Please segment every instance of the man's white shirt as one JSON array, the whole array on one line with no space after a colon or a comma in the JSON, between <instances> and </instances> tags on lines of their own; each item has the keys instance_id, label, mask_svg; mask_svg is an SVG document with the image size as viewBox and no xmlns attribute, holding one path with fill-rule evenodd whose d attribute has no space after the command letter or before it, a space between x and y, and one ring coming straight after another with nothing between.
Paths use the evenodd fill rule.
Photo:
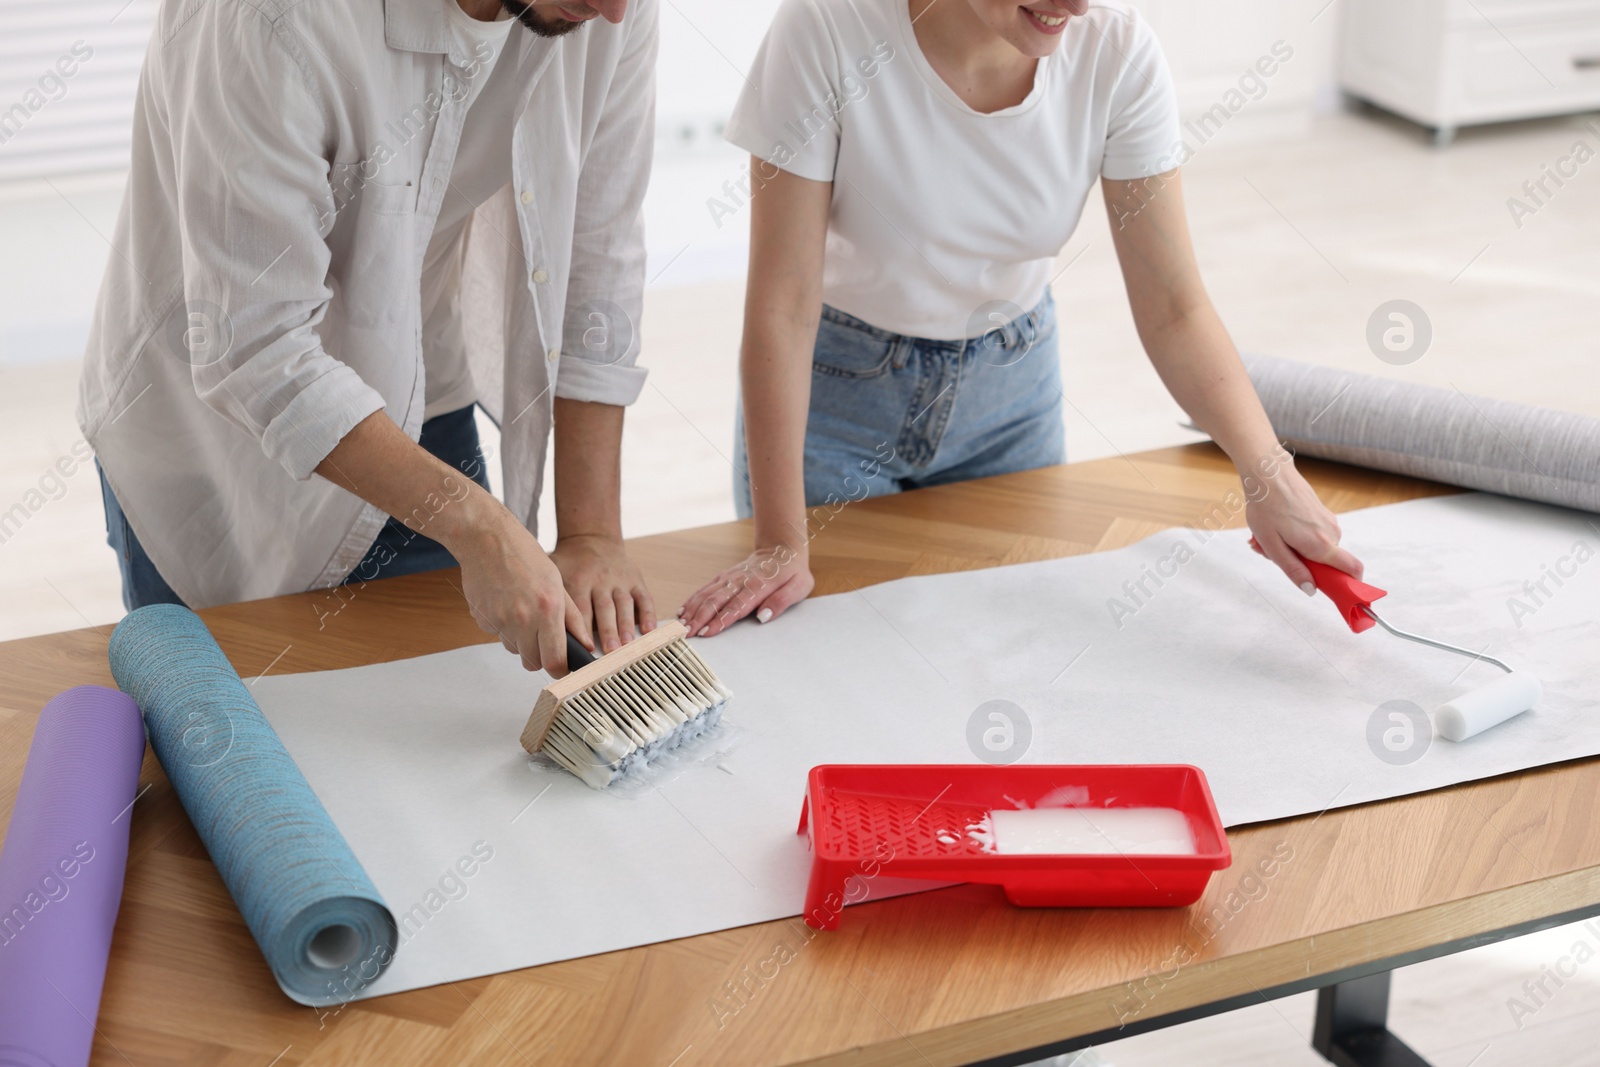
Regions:
<instances>
[{"instance_id":1,"label":"man's white shirt","mask_svg":"<svg viewBox=\"0 0 1600 1067\"><path fill-rule=\"evenodd\" d=\"M521 98L524 60L538 54L528 46L531 36L508 16L493 22L478 21L465 13L457 0L435 0L445 8L456 46L477 61L468 68L466 110L448 190L442 201L423 260L421 282L426 382L425 419L463 408L476 399L461 329L458 299L463 278L464 238L474 211L512 180L511 140Z\"/></svg>"},{"instance_id":2,"label":"man's white shirt","mask_svg":"<svg viewBox=\"0 0 1600 1067\"><path fill-rule=\"evenodd\" d=\"M162 577L193 607L335 585L360 561L386 516L312 472L353 426L382 409L415 440L426 412L426 369L464 359L471 381L462 395L480 402L502 426L502 472L507 506L532 529L555 397L624 405L636 399L646 374L636 363L644 267L642 208L653 139L657 4L635 0L620 26L597 20L560 39L539 38L514 25L504 48L521 86L509 152L510 182L461 226L451 252L463 281L423 322L422 269L452 182L475 77L489 75L438 0L215 0L206 4L163 4L140 81L130 175L86 355L77 416L131 525Z\"/></svg>"}]
</instances>

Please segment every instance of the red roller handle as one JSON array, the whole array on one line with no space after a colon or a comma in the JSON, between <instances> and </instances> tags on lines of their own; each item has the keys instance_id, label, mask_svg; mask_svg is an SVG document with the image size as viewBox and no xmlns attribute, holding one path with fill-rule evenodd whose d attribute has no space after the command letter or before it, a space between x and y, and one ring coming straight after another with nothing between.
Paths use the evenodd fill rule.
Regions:
<instances>
[{"instance_id":1,"label":"red roller handle","mask_svg":"<svg viewBox=\"0 0 1600 1067\"><path fill-rule=\"evenodd\" d=\"M1311 573L1315 586L1332 600L1353 632L1359 633L1374 626L1374 620L1363 610L1374 601L1387 595L1387 591L1363 582L1337 568L1301 557Z\"/></svg>"},{"instance_id":2,"label":"red roller handle","mask_svg":"<svg viewBox=\"0 0 1600 1067\"><path fill-rule=\"evenodd\" d=\"M1387 591L1363 582L1334 567L1310 560L1296 553L1311 573L1314 585L1334 602L1344 620L1353 632L1360 633L1375 625L1374 621L1363 609L1370 606L1372 602L1387 595ZM1259 552L1259 545L1252 536L1250 543Z\"/></svg>"}]
</instances>

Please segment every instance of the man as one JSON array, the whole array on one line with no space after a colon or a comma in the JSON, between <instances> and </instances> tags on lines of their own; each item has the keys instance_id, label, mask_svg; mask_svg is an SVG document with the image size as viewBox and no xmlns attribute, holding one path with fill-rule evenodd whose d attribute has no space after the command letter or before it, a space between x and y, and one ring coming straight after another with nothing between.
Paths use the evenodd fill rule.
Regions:
<instances>
[{"instance_id":1,"label":"man","mask_svg":"<svg viewBox=\"0 0 1600 1067\"><path fill-rule=\"evenodd\" d=\"M622 408L637 398L646 372L635 366L644 256L641 210L652 148L657 3L625 0L216 0L163 4L143 71L135 115L132 168L85 361L78 418L101 463L110 544L118 551L128 609L163 601L205 606L460 564L462 591L476 620L533 669L566 672L566 632L608 651L655 622L648 590L621 545L619 496ZM505 507L489 495L471 410L476 401L501 424ZM547 557L532 534L552 426L558 542Z\"/></svg>"}]
</instances>

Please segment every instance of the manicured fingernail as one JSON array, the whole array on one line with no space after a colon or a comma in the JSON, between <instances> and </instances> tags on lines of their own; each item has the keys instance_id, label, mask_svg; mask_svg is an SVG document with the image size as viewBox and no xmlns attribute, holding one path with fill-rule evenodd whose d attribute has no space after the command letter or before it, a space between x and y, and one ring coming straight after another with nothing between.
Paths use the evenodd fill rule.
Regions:
<instances>
[{"instance_id":1,"label":"manicured fingernail","mask_svg":"<svg viewBox=\"0 0 1600 1067\"><path fill-rule=\"evenodd\" d=\"M761 623L768 623L773 617L773 611L769 608L764 607L757 612L757 620Z\"/></svg>"},{"instance_id":2,"label":"manicured fingernail","mask_svg":"<svg viewBox=\"0 0 1600 1067\"><path fill-rule=\"evenodd\" d=\"M1300 584L1299 588L1308 596L1314 596L1316 591L1314 584L1309 581Z\"/></svg>"},{"instance_id":3,"label":"manicured fingernail","mask_svg":"<svg viewBox=\"0 0 1600 1067\"><path fill-rule=\"evenodd\" d=\"M709 631L709 624L701 628L696 635L698 637L703 637L707 635Z\"/></svg>"}]
</instances>

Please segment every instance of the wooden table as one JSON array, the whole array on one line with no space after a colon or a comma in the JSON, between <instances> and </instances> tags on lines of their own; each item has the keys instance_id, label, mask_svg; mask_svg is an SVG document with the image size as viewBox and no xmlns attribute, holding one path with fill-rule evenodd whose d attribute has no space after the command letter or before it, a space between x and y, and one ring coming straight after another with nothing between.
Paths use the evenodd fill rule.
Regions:
<instances>
[{"instance_id":1,"label":"wooden table","mask_svg":"<svg viewBox=\"0 0 1600 1067\"><path fill-rule=\"evenodd\" d=\"M851 908L838 932L816 935L795 920L767 923L351 1004L335 1012L296 1006L281 994L157 763L147 754L133 820L129 868L98 1025L95 1062L164 1065L622 1064L667 1067L710 1065L934 1065L1026 1062L1025 1050L1060 1051L1274 996L1346 981L1321 999L1325 1041L1374 1022L1344 1044L1379 1043L1389 967L1600 912L1600 760L1568 763L1440 791L1232 831L1233 862L1192 909L1075 911L1013 909L993 887L963 886ZM828 523L812 547L819 595L909 575L993 566L1120 547L1168 526L1199 523L1238 483L1218 451L1201 445L1054 468L848 505ZM454 587L454 572L375 582L359 589L281 597L201 613L242 676L337 668L429 653L483 640ZM39 708L59 690L82 683L110 684L104 627L0 644L0 818L8 818ZM659 604L673 608L704 578L748 551L748 526L735 523L633 540ZM1443 486L1306 460L1301 467L1336 511L1448 492Z\"/></svg>"}]
</instances>

